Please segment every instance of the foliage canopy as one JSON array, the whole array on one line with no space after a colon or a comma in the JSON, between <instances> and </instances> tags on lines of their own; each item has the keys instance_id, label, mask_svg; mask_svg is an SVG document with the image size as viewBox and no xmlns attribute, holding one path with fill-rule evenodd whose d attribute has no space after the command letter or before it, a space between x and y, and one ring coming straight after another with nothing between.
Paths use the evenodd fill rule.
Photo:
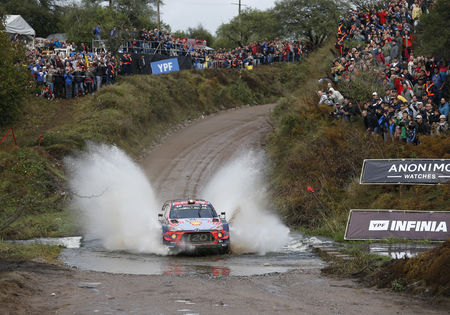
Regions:
<instances>
[{"instance_id":1,"label":"foliage canopy","mask_svg":"<svg viewBox=\"0 0 450 315\"><path fill-rule=\"evenodd\" d=\"M21 0L19 5L18 0L0 0L0 6L6 14L14 14L21 15L33 28L36 32L36 36L45 37L52 33L56 33L62 30L60 21L62 14L62 7L58 4L62 1L50 0Z\"/></svg>"},{"instance_id":2,"label":"foliage canopy","mask_svg":"<svg viewBox=\"0 0 450 315\"><path fill-rule=\"evenodd\" d=\"M12 42L10 40L8 34L3 32L4 28L3 23L0 23L0 127L3 127L17 117L22 102L25 95L25 88L28 82L27 70L18 64L18 61L23 60L24 56L24 49L20 43ZM0 20L4 20L1 16Z\"/></svg>"},{"instance_id":3,"label":"foliage canopy","mask_svg":"<svg viewBox=\"0 0 450 315\"><path fill-rule=\"evenodd\" d=\"M434 7L430 10L429 14L423 14L420 18L417 31L419 47L418 48L420 53L427 55L433 55L448 60L450 59L450 53L449 49L450 45L450 29L448 24L450 20L450 1L441 0L440 1L436 1Z\"/></svg>"},{"instance_id":4,"label":"foliage canopy","mask_svg":"<svg viewBox=\"0 0 450 315\"><path fill-rule=\"evenodd\" d=\"M293 39L309 39L315 46L322 44L329 36L335 32L336 24L339 18L341 10L345 8L346 4L339 0L335 1L331 0L284 0L276 3L274 12L278 19L281 26L281 30L285 37Z\"/></svg>"},{"instance_id":5,"label":"foliage canopy","mask_svg":"<svg viewBox=\"0 0 450 315\"><path fill-rule=\"evenodd\" d=\"M222 24L217 31L217 38L214 46L217 48L234 48L234 47L247 44L253 41L270 40L279 37L281 34L281 26L279 21L271 9L264 11L253 9L247 9L242 12L240 23L238 16L234 17L229 23Z\"/></svg>"}]
</instances>

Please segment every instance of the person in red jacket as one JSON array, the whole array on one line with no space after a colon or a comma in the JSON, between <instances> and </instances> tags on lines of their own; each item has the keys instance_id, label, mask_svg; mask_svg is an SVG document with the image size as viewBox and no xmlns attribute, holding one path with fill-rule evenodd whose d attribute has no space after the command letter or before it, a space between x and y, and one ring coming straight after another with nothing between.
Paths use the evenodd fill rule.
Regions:
<instances>
[{"instance_id":1,"label":"person in red jacket","mask_svg":"<svg viewBox=\"0 0 450 315\"><path fill-rule=\"evenodd\" d=\"M403 54L404 58L409 61L410 56L411 52L412 43L413 39L408 30L405 30L404 33L403 37L402 35L403 43L404 52Z\"/></svg>"},{"instance_id":2,"label":"person in red jacket","mask_svg":"<svg viewBox=\"0 0 450 315\"><path fill-rule=\"evenodd\" d=\"M379 65L384 65L385 63L385 58L381 48L378 48L378 53L377 51L376 59Z\"/></svg>"},{"instance_id":3,"label":"person in red jacket","mask_svg":"<svg viewBox=\"0 0 450 315\"><path fill-rule=\"evenodd\" d=\"M380 25L382 25L386 23L387 21L387 12L384 10L382 10L376 13L379 19L380 23Z\"/></svg>"}]
</instances>

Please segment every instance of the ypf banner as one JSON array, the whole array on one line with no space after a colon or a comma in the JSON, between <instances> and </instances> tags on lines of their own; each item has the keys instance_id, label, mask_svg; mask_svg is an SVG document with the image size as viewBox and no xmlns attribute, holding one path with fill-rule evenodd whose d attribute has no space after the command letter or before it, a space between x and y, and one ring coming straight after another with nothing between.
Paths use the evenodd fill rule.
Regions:
<instances>
[{"instance_id":1,"label":"ypf banner","mask_svg":"<svg viewBox=\"0 0 450 315\"><path fill-rule=\"evenodd\" d=\"M161 74L180 71L178 60L177 58L174 58L170 59L166 59L154 62L151 63L152 73L155 74Z\"/></svg>"},{"instance_id":2,"label":"ypf banner","mask_svg":"<svg viewBox=\"0 0 450 315\"><path fill-rule=\"evenodd\" d=\"M365 240L395 238L416 239L425 240L444 241L450 237L448 230L450 223L450 212L409 211L387 210L350 210L345 236L345 240Z\"/></svg>"},{"instance_id":3,"label":"ypf banner","mask_svg":"<svg viewBox=\"0 0 450 315\"><path fill-rule=\"evenodd\" d=\"M363 164L360 182L362 184L437 184L450 183L450 159L392 159L386 160L366 159Z\"/></svg>"}]
</instances>

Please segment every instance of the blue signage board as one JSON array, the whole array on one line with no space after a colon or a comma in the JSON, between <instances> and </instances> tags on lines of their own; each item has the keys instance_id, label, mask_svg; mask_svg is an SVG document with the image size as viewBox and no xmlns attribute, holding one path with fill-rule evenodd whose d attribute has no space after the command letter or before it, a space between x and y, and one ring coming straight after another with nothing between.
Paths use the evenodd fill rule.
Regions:
<instances>
[{"instance_id":1,"label":"blue signage board","mask_svg":"<svg viewBox=\"0 0 450 315\"><path fill-rule=\"evenodd\" d=\"M180 71L180 70L177 58L173 58L171 59L166 59L151 63L152 73L155 74L161 74Z\"/></svg>"}]
</instances>

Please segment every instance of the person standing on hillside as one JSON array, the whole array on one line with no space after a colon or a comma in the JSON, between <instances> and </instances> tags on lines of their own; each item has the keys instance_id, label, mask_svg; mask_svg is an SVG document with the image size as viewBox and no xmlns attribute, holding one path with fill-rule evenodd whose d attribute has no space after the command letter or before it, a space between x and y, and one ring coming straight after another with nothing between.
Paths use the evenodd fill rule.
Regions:
<instances>
[{"instance_id":1,"label":"person standing on hillside","mask_svg":"<svg viewBox=\"0 0 450 315\"><path fill-rule=\"evenodd\" d=\"M94 79L95 79L93 71L94 69L91 67L89 67L85 74L84 84L86 88L86 93L93 93L94 89Z\"/></svg>"},{"instance_id":2,"label":"person standing on hillside","mask_svg":"<svg viewBox=\"0 0 450 315\"><path fill-rule=\"evenodd\" d=\"M434 103L437 104L442 97L442 92L444 88L445 84L445 80L441 73L440 72L438 67L435 67L434 69L434 73L432 76L432 81L435 87Z\"/></svg>"},{"instance_id":3,"label":"person standing on hillside","mask_svg":"<svg viewBox=\"0 0 450 315\"><path fill-rule=\"evenodd\" d=\"M68 99L72 98L72 97L73 87L72 89L73 81L72 70L70 66L67 66L64 75L65 83L66 99Z\"/></svg>"},{"instance_id":4,"label":"person standing on hillside","mask_svg":"<svg viewBox=\"0 0 450 315\"><path fill-rule=\"evenodd\" d=\"M139 72L140 74L144 74L145 72L146 65L145 56L143 55L142 54L140 60L139 58L139 62L138 66Z\"/></svg>"},{"instance_id":5,"label":"person standing on hillside","mask_svg":"<svg viewBox=\"0 0 450 315\"><path fill-rule=\"evenodd\" d=\"M441 98L439 108L440 115L441 114L445 116L445 120L448 120L449 115L450 111L450 106L448 102L446 102L445 98Z\"/></svg>"},{"instance_id":6,"label":"person standing on hillside","mask_svg":"<svg viewBox=\"0 0 450 315\"><path fill-rule=\"evenodd\" d=\"M113 58L115 58L112 56L110 60L109 59L106 68L106 84L113 84L115 81L115 74L116 70L114 66L115 62Z\"/></svg>"},{"instance_id":7,"label":"person standing on hillside","mask_svg":"<svg viewBox=\"0 0 450 315\"><path fill-rule=\"evenodd\" d=\"M98 25L94 28L93 32L95 40L101 40L101 28L100 24L96 24Z\"/></svg>"},{"instance_id":8,"label":"person standing on hillside","mask_svg":"<svg viewBox=\"0 0 450 315\"><path fill-rule=\"evenodd\" d=\"M429 124L422 118L422 115L417 115L416 119L417 121L417 131L419 134L426 135L430 135L431 133L431 128Z\"/></svg>"},{"instance_id":9,"label":"person standing on hillside","mask_svg":"<svg viewBox=\"0 0 450 315\"><path fill-rule=\"evenodd\" d=\"M85 74L81 67L79 65L76 69L76 70L73 75L75 83L75 93L74 93L76 97L84 94L85 93L84 88L84 84ZM81 95L80 93L81 91Z\"/></svg>"},{"instance_id":10,"label":"person standing on hillside","mask_svg":"<svg viewBox=\"0 0 450 315\"><path fill-rule=\"evenodd\" d=\"M58 98L64 98L64 90L65 82L62 68L58 68L55 74L54 75L54 79L55 97Z\"/></svg>"},{"instance_id":11,"label":"person standing on hillside","mask_svg":"<svg viewBox=\"0 0 450 315\"><path fill-rule=\"evenodd\" d=\"M404 34L402 37L403 41L403 50L404 48L403 55L405 60L409 60L411 52L412 42L412 37L407 29L406 31L405 29Z\"/></svg>"},{"instance_id":12,"label":"person standing on hillside","mask_svg":"<svg viewBox=\"0 0 450 315\"><path fill-rule=\"evenodd\" d=\"M440 115L440 121L437 123L435 123L435 130L437 135L444 134L448 133L449 129L449 125L447 121L446 120L445 115Z\"/></svg>"},{"instance_id":13,"label":"person standing on hillside","mask_svg":"<svg viewBox=\"0 0 450 315\"><path fill-rule=\"evenodd\" d=\"M102 62L103 61L99 60L96 65L95 72L94 72L96 80L96 91L97 91L101 88L103 77L103 71Z\"/></svg>"},{"instance_id":14,"label":"person standing on hillside","mask_svg":"<svg viewBox=\"0 0 450 315\"><path fill-rule=\"evenodd\" d=\"M400 54L399 48L396 41L392 41L391 44L391 52L390 54L391 60L398 59Z\"/></svg>"}]
</instances>

